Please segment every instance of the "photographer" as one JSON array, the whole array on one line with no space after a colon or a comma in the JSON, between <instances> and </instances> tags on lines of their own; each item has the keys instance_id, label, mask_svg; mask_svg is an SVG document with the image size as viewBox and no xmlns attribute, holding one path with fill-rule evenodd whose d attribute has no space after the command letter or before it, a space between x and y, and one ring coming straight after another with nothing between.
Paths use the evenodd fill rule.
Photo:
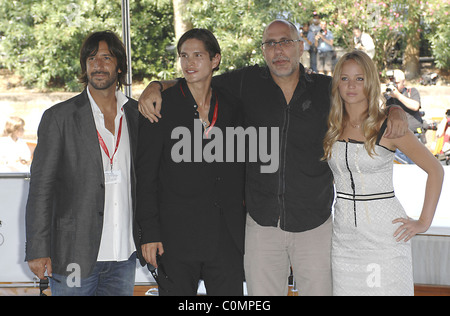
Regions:
<instances>
[{"instance_id":1,"label":"photographer","mask_svg":"<svg viewBox=\"0 0 450 316\"><path fill-rule=\"evenodd\" d=\"M317 56L318 52L315 39L315 36L320 32L321 28L320 23L320 19L319 15L315 13L313 17L312 21L309 26L309 33L311 37L310 39L308 36L308 40L309 38L311 42L309 49L310 59L310 67L313 71L317 73L318 72L317 65ZM306 48L305 47L304 52L306 52Z\"/></svg>"},{"instance_id":2,"label":"photographer","mask_svg":"<svg viewBox=\"0 0 450 316\"><path fill-rule=\"evenodd\" d=\"M311 57L310 52L311 46L314 46L315 37L314 33L310 30L310 24L311 23L307 22L299 29L300 38L303 42L304 46L304 52L302 56L300 57L300 61L305 68L312 68Z\"/></svg>"},{"instance_id":3,"label":"photographer","mask_svg":"<svg viewBox=\"0 0 450 316\"><path fill-rule=\"evenodd\" d=\"M373 58L375 54L375 46L372 37L368 34L364 32L363 33L359 27L354 27L353 29L354 39L355 49L363 51L369 55L369 57L373 59Z\"/></svg>"},{"instance_id":4,"label":"photographer","mask_svg":"<svg viewBox=\"0 0 450 316\"><path fill-rule=\"evenodd\" d=\"M421 109L420 94L416 88L409 88L405 87L405 76L403 71L397 69L386 72L391 82L387 83L385 97L387 106L394 105L400 106L406 113L409 129L418 137L421 142L425 144L426 140L423 128L423 122L421 114L419 110ZM413 163L402 153L397 151L397 155L402 158L408 163Z\"/></svg>"},{"instance_id":5,"label":"photographer","mask_svg":"<svg viewBox=\"0 0 450 316\"><path fill-rule=\"evenodd\" d=\"M332 70L333 66L333 60L334 56L333 45L334 37L331 31L327 29L327 22L322 21L320 22L321 30L315 35L315 45L318 50L318 66L317 66L319 73L327 75L331 75Z\"/></svg>"}]
</instances>

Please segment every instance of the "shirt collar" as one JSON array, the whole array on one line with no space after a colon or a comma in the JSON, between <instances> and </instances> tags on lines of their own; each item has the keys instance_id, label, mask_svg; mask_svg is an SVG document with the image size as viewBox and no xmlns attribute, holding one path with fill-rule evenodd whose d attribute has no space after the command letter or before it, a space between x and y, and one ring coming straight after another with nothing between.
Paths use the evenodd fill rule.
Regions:
<instances>
[{"instance_id":1,"label":"shirt collar","mask_svg":"<svg viewBox=\"0 0 450 316\"><path fill-rule=\"evenodd\" d=\"M118 113L120 112L121 116L123 113L123 106L128 102L128 98L124 95L122 91L118 90L116 90L115 95L116 96ZM100 109L93 98L91 94L90 95L89 87L86 87L87 92L91 107L94 114L102 114L101 110Z\"/></svg>"}]
</instances>

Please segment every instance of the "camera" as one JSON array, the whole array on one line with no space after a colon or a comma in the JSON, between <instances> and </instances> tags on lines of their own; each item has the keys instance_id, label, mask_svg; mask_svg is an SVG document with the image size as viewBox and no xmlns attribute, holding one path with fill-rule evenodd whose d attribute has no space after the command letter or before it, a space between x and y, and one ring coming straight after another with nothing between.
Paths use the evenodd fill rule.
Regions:
<instances>
[{"instance_id":1,"label":"camera","mask_svg":"<svg viewBox=\"0 0 450 316\"><path fill-rule=\"evenodd\" d=\"M308 33L304 31L302 27L301 29L300 27L299 32L300 37L305 38L306 38L307 34Z\"/></svg>"},{"instance_id":2,"label":"camera","mask_svg":"<svg viewBox=\"0 0 450 316\"><path fill-rule=\"evenodd\" d=\"M390 93L391 92L395 89L398 89L397 83L396 85L394 82L389 82L386 86L386 93Z\"/></svg>"},{"instance_id":3,"label":"camera","mask_svg":"<svg viewBox=\"0 0 450 316\"><path fill-rule=\"evenodd\" d=\"M395 82L394 70L388 70L386 73L387 78L388 76L389 82L386 86L386 93L388 93L392 92L394 88L397 89L399 88Z\"/></svg>"}]
</instances>

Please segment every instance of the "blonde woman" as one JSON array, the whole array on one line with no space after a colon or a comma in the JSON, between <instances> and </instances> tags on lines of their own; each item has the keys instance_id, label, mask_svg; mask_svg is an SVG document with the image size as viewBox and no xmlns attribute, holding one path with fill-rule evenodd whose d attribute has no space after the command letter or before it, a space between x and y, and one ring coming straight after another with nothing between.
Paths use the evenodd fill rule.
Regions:
<instances>
[{"instance_id":1,"label":"blonde woman","mask_svg":"<svg viewBox=\"0 0 450 316\"><path fill-rule=\"evenodd\" d=\"M25 121L19 117L14 116L7 119L2 137L0 137L0 169L5 169L5 171L17 171L22 172L29 171L29 167L31 160L31 156L32 154L25 140L22 139L24 132Z\"/></svg>"},{"instance_id":2,"label":"blonde woman","mask_svg":"<svg viewBox=\"0 0 450 316\"><path fill-rule=\"evenodd\" d=\"M355 51L343 56L337 64L333 75L332 88L332 104L328 122L329 128L324 140L324 156L333 172L336 189L336 200L333 229L332 252L333 295L414 295L410 239L418 233L425 232L431 224L441 191L444 170L435 157L408 131L405 136L395 139L384 138L386 116L381 101L380 84L376 68L369 56L363 52ZM395 196L393 185L393 163L394 153L397 148L403 151L420 167L428 174L424 204L420 218L416 220L408 218L403 208Z\"/></svg>"}]
</instances>

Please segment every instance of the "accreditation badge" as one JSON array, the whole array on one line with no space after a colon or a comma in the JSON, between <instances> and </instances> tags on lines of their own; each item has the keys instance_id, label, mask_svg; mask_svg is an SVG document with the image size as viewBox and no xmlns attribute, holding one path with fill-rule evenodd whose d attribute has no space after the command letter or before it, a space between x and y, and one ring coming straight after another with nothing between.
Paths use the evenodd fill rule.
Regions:
<instances>
[{"instance_id":1,"label":"accreditation badge","mask_svg":"<svg viewBox=\"0 0 450 316\"><path fill-rule=\"evenodd\" d=\"M105 171L104 175L105 177L105 184L117 184L121 183L122 179L121 178L121 171L119 170L108 170L110 171Z\"/></svg>"}]
</instances>

